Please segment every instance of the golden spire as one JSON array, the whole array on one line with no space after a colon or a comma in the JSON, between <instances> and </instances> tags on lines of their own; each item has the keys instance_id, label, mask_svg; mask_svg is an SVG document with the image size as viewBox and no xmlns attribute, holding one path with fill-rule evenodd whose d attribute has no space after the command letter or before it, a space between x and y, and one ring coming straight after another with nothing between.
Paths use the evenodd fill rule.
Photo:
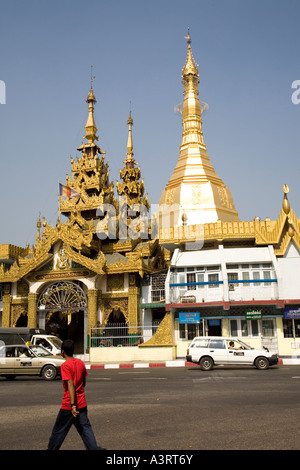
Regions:
<instances>
[{"instance_id":1,"label":"golden spire","mask_svg":"<svg viewBox=\"0 0 300 470\"><path fill-rule=\"evenodd\" d=\"M133 120L131 116L131 110L129 116L127 123L129 127L128 132L127 151L127 158L124 162L124 163L127 162L132 161L135 163L133 156L134 155L133 151L132 130Z\"/></svg>"},{"instance_id":2,"label":"golden spire","mask_svg":"<svg viewBox=\"0 0 300 470\"><path fill-rule=\"evenodd\" d=\"M86 135L83 137L87 139L89 144L95 143L93 142L98 139L97 135L96 137L97 129L94 118L94 103L96 103L96 98L95 98L92 86L92 81L95 77L91 76L91 86L89 94L86 101L89 105L88 110L89 108L89 113L87 122L85 127L86 131Z\"/></svg>"},{"instance_id":3,"label":"golden spire","mask_svg":"<svg viewBox=\"0 0 300 470\"><path fill-rule=\"evenodd\" d=\"M188 50L186 63L183 69L182 70L182 79L184 80L187 75L192 74L190 75L195 75L199 83L199 75L197 66L193 58L191 46L191 40L190 33L188 30L188 36L184 38L187 39L188 46Z\"/></svg>"},{"instance_id":4,"label":"golden spire","mask_svg":"<svg viewBox=\"0 0 300 470\"><path fill-rule=\"evenodd\" d=\"M37 232L36 241L37 243L41 240L40 233L41 226L42 224L41 225L40 214L37 222Z\"/></svg>"},{"instance_id":5,"label":"golden spire","mask_svg":"<svg viewBox=\"0 0 300 470\"><path fill-rule=\"evenodd\" d=\"M133 157L133 153L132 130L133 121L130 111L129 117L127 123L129 127L128 131L127 150L127 156L124 161L125 167L122 169L120 169L120 176L123 182L116 182L117 193L121 196L127 196L127 203L130 207L133 204L143 204L148 210L150 207L149 202L146 194L144 197L144 181L140 179L141 175L141 171L139 166L134 166L138 164Z\"/></svg>"}]
</instances>

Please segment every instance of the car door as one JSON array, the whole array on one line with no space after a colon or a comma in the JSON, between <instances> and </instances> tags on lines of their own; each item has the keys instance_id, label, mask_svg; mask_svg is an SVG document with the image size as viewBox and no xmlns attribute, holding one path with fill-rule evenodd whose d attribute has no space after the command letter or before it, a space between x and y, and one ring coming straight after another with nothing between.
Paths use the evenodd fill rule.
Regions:
<instances>
[{"instance_id":1,"label":"car door","mask_svg":"<svg viewBox=\"0 0 300 470\"><path fill-rule=\"evenodd\" d=\"M251 349L246 347L246 345L242 343L235 339L233 342L233 340L227 341L228 352L228 356L229 360L228 363L233 364L252 364L253 362L253 353ZM233 346L230 346L230 343L234 343Z\"/></svg>"},{"instance_id":2,"label":"car door","mask_svg":"<svg viewBox=\"0 0 300 470\"><path fill-rule=\"evenodd\" d=\"M15 349L17 350L15 361L15 373L22 375L37 375L39 368L39 361L32 351L27 347L19 347Z\"/></svg>"},{"instance_id":3,"label":"car door","mask_svg":"<svg viewBox=\"0 0 300 470\"><path fill-rule=\"evenodd\" d=\"M15 365L15 347L11 346L4 346L0 348L0 373L4 375L5 375L5 373L9 374L13 374L14 373Z\"/></svg>"},{"instance_id":4,"label":"car door","mask_svg":"<svg viewBox=\"0 0 300 470\"><path fill-rule=\"evenodd\" d=\"M221 339L211 339L209 345L208 350L209 354L213 359L215 364L222 364L226 363L227 359L227 352L225 340L220 338Z\"/></svg>"}]
</instances>

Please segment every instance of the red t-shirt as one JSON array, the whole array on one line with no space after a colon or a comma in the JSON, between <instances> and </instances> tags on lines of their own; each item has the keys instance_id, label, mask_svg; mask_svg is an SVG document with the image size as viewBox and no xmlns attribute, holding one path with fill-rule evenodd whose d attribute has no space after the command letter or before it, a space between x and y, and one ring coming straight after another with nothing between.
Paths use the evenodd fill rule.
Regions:
<instances>
[{"instance_id":1,"label":"red t-shirt","mask_svg":"<svg viewBox=\"0 0 300 470\"><path fill-rule=\"evenodd\" d=\"M64 393L61 409L71 410L69 393L67 381L71 379L73 380L75 389L75 403L78 409L82 408L87 406L84 389L85 378L88 374L84 363L80 359L74 358L69 358L62 364L61 369L61 375L63 383Z\"/></svg>"}]
</instances>

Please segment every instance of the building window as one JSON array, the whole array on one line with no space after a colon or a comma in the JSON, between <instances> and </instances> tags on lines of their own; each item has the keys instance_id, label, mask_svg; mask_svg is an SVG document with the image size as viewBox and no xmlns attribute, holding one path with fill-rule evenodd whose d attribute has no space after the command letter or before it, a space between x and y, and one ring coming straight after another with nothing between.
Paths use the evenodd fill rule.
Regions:
<instances>
[{"instance_id":1,"label":"building window","mask_svg":"<svg viewBox=\"0 0 300 470\"><path fill-rule=\"evenodd\" d=\"M260 272L258 271L254 271L253 274L253 280L257 281L260 280ZM254 285L260 285L260 282L255 282Z\"/></svg>"},{"instance_id":2,"label":"building window","mask_svg":"<svg viewBox=\"0 0 300 470\"><path fill-rule=\"evenodd\" d=\"M275 274L272 268L272 263L265 263L257 264L258 263L250 265L246 264L237 265L227 264L228 276L228 282L232 281L231 289L229 290L234 290L233 286L235 287L239 284L234 281L242 280L243 282L241 283L242 287L250 286L254 287L261 286L271 286L272 283L267 281L272 280L274 283L275 279ZM232 272L233 269L236 272ZM265 282L262 281L265 280Z\"/></svg>"},{"instance_id":3,"label":"building window","mask_svg":"<svg viewBox=\"0 0 300 470\"><path fill-rule=\"evenodd\" d=\"M214 284L214 282L218 282L219 281L219 277L218 273L213 273L215 274L208 274L208 281L210 284L209 283L209 288L218 288L219 286L219 284L218 283Z\"/></svg>"},{"instance_id":4,"label":"building window","mask_svg":"<svg viewBox=\"0 0 300 470\"><path fill-rule=\"evenodd\" d=\"M160 301L165 300L165 285L166 273L159 273L161 274L156 274L152 275L152 285L151 294L152 302L156 302Z\"/></svg>"},{"instance_id":5,"label":"building window","mask_svg":"<svg viewBox=\"0 0 300 470\"><path fill-rule=\"evenodd\" d=\"M271 279L271 271L263 271L263 275L264 279L269 279L267 280ZM270 286L271 284L271 282L264 282L264 286Z\"/></svg>"},{"instance_id":6,"label":"building window","mask_svg":"<svg viewBox=\"0 0 300 470\"><path fill-rule=\"evenodd\" d=\"M231 336L238 337L239 335L238 324L238 320L230 320L230 328Z\"/></svg>"},{"instance_id":7,"label":"building window","mask_svg":"<svg viewBox=\"0 0 300 470\"><path fill-rule=\"evenodd\" d=\"M274 335L274 321L271 319L263 319L262 322L262 335L266 337L273 337Z\"/></svg>"},{"instance_id":8,"label":"building window","mask_svg":"<svg viewBox=\"0 0 300 470\"><path fill-rule=\"evenodd\" d=\"M202 321L201 323L193 324L179 324L179 338L183 340L191 340L195 337L198 336L202 336L204 335Z\"/></svg>"},{"instance_id":9,"label":"building window","mask_svg":"<svg viewBox=\"0 0 300 470\"><path fill-rule=\"evenodd\" d=\"M300 319L283 319L283 325L284 337L287 338L299 338L300 336Z\"/></svg>"},{"instance_id":10,"label":"building window","mask_svg":"<svg viewBox=\"0 0 300 470\"><path fill-rule=\"evenodd\" d=\"M274 336L275 332L273 319L262 320L258 320L230 319L229 322L229 327L231 336L238 337L258 337L261 331L263 336Z\"/></svg>"},{"instance_id":11,"label":"building window","mask_svg":"<svg viewBox=\"0 0 300 470\"><path fill-rule=\"evenodd\" d=\"M197 273L197 283L204 283L204 274ZM204 288L204 284L201 284L196 287L202 289Z\"/></svg>"},{"instance_id":12,"label":"building window","mask_svg":"<svg viewBox=\"0 0 300 470\"><path fill-rule=\"evenodd\" d=\"M242 280L244 281L248 281L250 278L250 273L248 272L242 272ZM243 286L250 286L250 283L246 282L243 282Z\"/></svg>"},{"instance_id":13,"label":"building window","mask_svg":"<svg viewBox=\"0 0 300 470\"><path fill-rule=\"evenodd\" d=\"M255 336L259 336L259 329L258 320L251 320L250 322L251 324L252 336L257 337Z\"/></svg>"},{"instance_id":14,"label":"building window","mask_svg":"<svg viewBox=\"0 0 300 470\"><path fill-rule=\"evenodd\" d=\"M196 281L196 277L195 273L187 273L187 283L195 283ZM196 290L196 285L189 285L188 287L187 285L187 290Z\"/></svg>"},{"instance_id":15,"label":"building window","mask_svg":"<svg viewBox=\"0 0 300 470\"><path fill-rule=\"evenodd\" d=\"M204 289L207 283L210 288L214 288L219 287L219 277L220 267L216 266L210 266L206 267L202 267L190 268L178 268L173 271L170 281L170 284L186 284L178 286L171 286L174 287L179 287L180 291L193 290ZM194 285L187 285L187 284L196 284Z\"/></svg>"},{"instance_id":16,"label":"building window","mask_svg":"<svg viewBox=\"0 0 300 470\"><path fill-rule=\"evenodd\" d=\"M237 281L238 279L238 273L230 273L232 272L228 273L228 277L229 289L231 291L233 291L237 285L237 284L232 282L231 284L231 281Z\"/></svg>"},{"instance_id":17,"label":"building window","mask_svg":"<svg viewBox=\"0 0 300 470\"><path fill-rule=\"evenodd\" d=\"M249 336L248 331L248 321L246 320L240 320L241 326L241 334L244 338L245 336L247 337Z\"/></svg>"}]
</instances>

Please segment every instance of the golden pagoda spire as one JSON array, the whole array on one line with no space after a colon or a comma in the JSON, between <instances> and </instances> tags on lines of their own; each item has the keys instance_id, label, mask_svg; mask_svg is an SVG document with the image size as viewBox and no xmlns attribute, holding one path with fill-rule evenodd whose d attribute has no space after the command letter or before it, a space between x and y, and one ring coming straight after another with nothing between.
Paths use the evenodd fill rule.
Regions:
<instances>
[{"instance_id":1,"label":"golden pagoda spire","mask_svg":"<svg viewBox=\"0 0 300 470\"><path fill-rule=\"evenodd\" d=\"M119 196L127 196L127 204L130 206L134 204L143 204L148 210L150 207L147 196L148 195L144 195L144 180L140 180L141 174L140 168L137 163L133 157L134 153L133 152L132 129L133 121L130 111L129 117L127 121L128 127L127 154L127 156L124 161L125 167L122 169L120 169L120 176L123 182L116 182L116 186Z\"/></svg>"},{"instance_id":2,"label":"golden pagoda spire","mask_svg":"<svg viewBox=\"0 0 300 470\"><path fill-rule=\"evenodd\" d=\"M95 140L99 140L98 139L97 135L96 137L97 129L94 118L94 103L96 103L96 98L95 98L92 86L92 81L94 77L91 77L91 86L89 94L86 101L89 105L88 109L89 113L87 121L85 128L86 130L86 135L83 137L87 139L89 144L93 144Z\"/></svg>"},{"instance_id":3,"label":"golden pagoda spire","mask_svg":"<svg viewBox=\"0 0 300 470\"><path fill-rule=\"evenodd\" d=\"M133 152L132 130L133 120L131 116L131 111L130 111L128 120L127 121L128 127L129 125L128 132L127 151L127 158L124 162L124 163L127 162L132 161L135 163L136 163L133 158L134 153Z\"/></svg>"},{"instance_id":4,"label":"golden pagoda spire","mask_svg":"<svg viewBox=\"0 0 300 470\"><path fill-rule=\"evenodd\" d=\"M87 123L85 127L86 131L85 137L89 142L83 143L77 148L83 155L76 159L71 158L72 170L72 176L66 175L66 180L67 186L74 190L81 197L67 196L60 195L59 204L60 214L70 217L74 211L86 220L96 218L96 213L99 206L104 203L113 204L115 201L113 188L114 184L110 183L108 163L105 163L105 153L94 141L99 139L96 135L97 129L94 118L94 104L96 100L93 90L92 84L93 76L91 76L91 86L89 94L86 100L88 104L89 112Z\"/></svg>"},{"instance_id":5,"label":"golden pagoda spire","mask_svg":"<svg viewBox=\"0 0 300 470\"><path fill-rule=\"evenodd\" d=\"M199 83L199 76L198 69L193 57L192 53L190 32L188 30L188 36L184 38L187 39L188 47L188 51L186 63L183 69L182 70L182 77L184 77L190 74L195 75Z\"/></svg>"},{"instance_id":6,"label":"golden pagoda spire","mask_svg":"<svg viewBox=\"0 0 300 470\"><path fill-rule=\"evenodd\" d=\"M177 215L173 219L175 225L182 225L182 214L187 225L214 222L218 220L227 221L238 221L239 219L230 191L216 173L208 156L202 130L202 112L198 94L199 76L198 69L192 54L190 33L188 31L187 42L188 46L186 63L182 70L182 79L184 100L182 110L182 139L178 161L173 173L160 198L159 204L164 212L163 205L179 207Z\"/></svg>"}]
</instances>

